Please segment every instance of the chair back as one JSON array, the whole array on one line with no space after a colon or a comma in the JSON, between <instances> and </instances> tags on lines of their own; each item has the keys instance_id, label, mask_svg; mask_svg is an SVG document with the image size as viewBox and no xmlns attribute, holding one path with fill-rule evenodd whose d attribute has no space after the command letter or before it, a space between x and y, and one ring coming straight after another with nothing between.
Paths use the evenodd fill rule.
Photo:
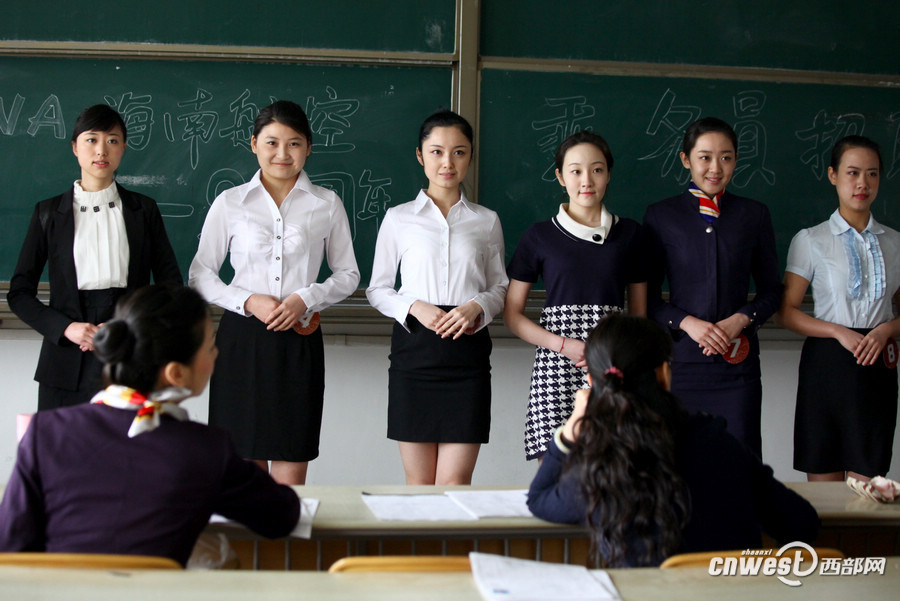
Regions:
<instances>
[{"instance_id":1,"label":"chair back","mask_svg":"<svg viewBox=\"0 0 900 601\"><path fill-rule=\"evenodd\" d=\"M16 552L18 553L0 553L0 565L15 565L19 566L88 569L182 569L181 565L171 558L151 556L106 554L77 553Z\"/></svg>"},{"instance_id":2,"label":"chair back","mask_svg":"<svg viewBox=\"0 0 900 601\"><path fill-rule=\"evenodd\" d=\"M711 558L727 558L732 557L736 558L759 555L752 554L754 550L737 550L715 551L677 554L669 557L661 564L659 568L696 567L709 567ZM819 559L828 558L845 558L844 553L837 549L821 547L813 549ZM805 548L797 547L791 551L800 552L801 558L805 561L811 560L812 556ZM760 550L760 555L770 549Z\"/></svg>"},{"instance_id":3,"label":"chair back","mask_svg":"<svg viewBox=\"0 0 900 601\"><path fill-rule=\"evenodd\" d=\"M339 559L329 569L330 573L345 572L467 572L472 571L468 556L352 556Z\"/></svg>"}]
</instances>

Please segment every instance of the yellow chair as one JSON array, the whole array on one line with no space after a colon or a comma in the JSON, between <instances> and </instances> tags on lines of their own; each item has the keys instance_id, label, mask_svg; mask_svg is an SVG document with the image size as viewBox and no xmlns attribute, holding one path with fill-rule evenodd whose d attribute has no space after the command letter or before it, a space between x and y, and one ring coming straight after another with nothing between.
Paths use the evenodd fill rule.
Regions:
<instances>
[{"instance_id":1,"label":"yellow chair","mask_svg":"<svg viewBox=\"0 0 900 601\"><path fill-rule=\"evenodd\" d=\"M710 560L714 558L723 558L732 557L739 558L743 556L748 556L747 550L740 550L715 551L677 554L669 557L660 565L660 568L695 567L709 567ZM845 558L844 553L837 549L829 548L814 548L819 559L828 558ZM811 560L811 555L805 548L799 547L791 550L791 552L799 551L803 560Z\"/></svg>"},{"instance_id":2,"label":"yellow chair","mask_svg":"<svg viewBox=\"0 0 900 601\"><path fill-rule=\"evenodd\" d=\"M348 572L471 572L471 566L467 556L353 556L340 559L329 568L329 573Z\"/></svg>"},{"instance_id":3,"label":"yellow chair","mask_svg":"<svg viewBox=\"0 0 900 601\"><path fill-rule=\"evenodd\" d=\"M181 565L173 559L153 556L106 554L76 553L19 552L21 553L0 553L0 565L14 565L18 566L87 569L182 569Z\"/></svg>"}]
</instances>

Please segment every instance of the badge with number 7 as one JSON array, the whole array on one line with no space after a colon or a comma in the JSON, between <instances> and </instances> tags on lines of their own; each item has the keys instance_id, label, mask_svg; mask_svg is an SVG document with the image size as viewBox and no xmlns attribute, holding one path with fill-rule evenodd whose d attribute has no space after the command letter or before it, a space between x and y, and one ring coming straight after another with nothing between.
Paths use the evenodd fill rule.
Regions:
<instances>
[{"instance_id":1,"label":"badge with number 7","mask_svg":"<svg viewBox=\"0 0 900 601\"><path fill-rule=\"evenodd\" d=\"M749 340L743 333L737 337L731 340L729 346L729 350L723 354L723 358L728 362L732 364L738 364L744 361L749 354L750 347Z\"/></svg>"}]
</instances>

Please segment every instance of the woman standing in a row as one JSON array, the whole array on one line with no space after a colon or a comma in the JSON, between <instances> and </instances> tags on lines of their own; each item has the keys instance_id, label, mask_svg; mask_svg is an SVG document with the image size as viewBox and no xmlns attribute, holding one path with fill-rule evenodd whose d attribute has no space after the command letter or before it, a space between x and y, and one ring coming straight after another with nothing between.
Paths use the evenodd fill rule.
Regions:
<instances>
[{"instance_id":1,"label":"woman standing in a row","mask_svg":"<svg viewBox=\"0 0 900 601\"><path fill-rule=\"evenodd\" d=\"M761 457L761 412L762 390L757 329L777 311L782 296L773 225L766 204L725 191L738 162L736 133L726 122L709 116L694 123L685 131L681 161L691 174L691 185L680 194L649 206L644 220L651 253L648 287L648 314L667 329L674 341L672 360L672 391L688 412L705 412L726 417L728 431ZM669 298L662 301L663 280L668 280ZM748 302L751 280L755 285L756 295Z\"/></svg>"},{"instance_id":2,"label":"woman standing in a row","mask_svg":"<svg viewBox=\"0 0 900 601\"><path fill-rule=\"evenodd\" d=\"M508 267L510 282L504 312L505 323L514 334L536 347L532 373L525 432L526 460L542 457L553 433L570 416L576 391L587 386L584 349L587 336L604 315L625 310L626 291L629 313L646 316L646 270L640 225L634 220L613 215L607 208L605 199L614 166L613 154L605 139L592 131L580 131L571 135L560 144L555 156L557 180L566 192L568 202L560 204L555 218L532 225L522 237ZM546 301L537 324L524 314L529 292L540 277L546 287Z\"/></svg>"},{"instance_id":3,"label":"woman standing in a row","mask_svg":"<svg viewBox=\"0 0 900 601\"><path fill-rule=\"evenodd\" d=\"M12 312L44 337L34 379L39 382L38 411L88 402L102 386L100 376L102 365L94 356L93 338L99 326L111 317L117 300L127 292L149 284L152 276L155 282L183 284L183 280L159 210L153 199L127 190L114 181L125 151L127 138L126 125L118 112L106 105L94 105L84 110L76 120L71 139L71 147L81 169L81 177L63 194L40 202L35 207L10 285L7 299ZM51 293L48 305L37 299L37 287L46 265Z\"/></svg>"},{"instance_id":4,"label":"woman standing in a row","mask_svg":"<svg viewBox=\"0 0 900 601\"><path fill-rule=\"evenodd\" d=\"M863 479L885 474L890 467L898 401L897 365L900 318L895 316L891 301L900 306L900 233L877 222L871 214L883 170L878 144L862 136L847 136L837 143L832 152L828 175L838 194L839 206L827 221L799 232L791 242L785 273L785 291L781 314L783 326L808 337L804 344L800 362L794 437L794 468L807 473L809 480L844 480L848 474ZM799 309L809 285L813 285L814 315L810 316Z\"/></svg>"},{"instance_id":5,"label":"woman standing in a row","mask_svg":"<svg viewBox=\"0 0 900 601\"><path fill-rule=\"evenodd\" d=\"M429 185L415 200L389 209L379 231L367 297L374 308L396 320L392 337L389 379L388 437L398 441L407 484L470 484L481 443L489 442L491 400L490 359L492 344L486 325L502 310L508 281L504 269L504 242L497 213L467 200L461 188L473 156L473 132L465 118L446 110L430 116L420 128L416 157L424 169ZM394 290L398 268L402 286Z\"/></svg>"},{"instance_id":6,"label":"woman standing in a row","mask_svg":"<svg viewBox=\"0 0 900 601\"><path fill-rule=\"evenodd\" d=\"M308 462L317 457L324 398L324 345L317 312L345 298L356 289L359 277L347 216L341 199L332 191L312 184L303 168L312 149L312 131L303 109L291 101L278 101L261 110L255 121L251 145L260 169L248 183L225 191L213 202L203 227L198 250L190 269L190 283L209 301L225 308L216 339L220 352L210 387L210 423L228 430L241 454L267 470L270 459L272 477L284 484L305 484ZM227 254L236 275L228 285L219 278L219 270ZM323 283L316 283L324 257L332 274Z\"/></svg>"}]
</instances>

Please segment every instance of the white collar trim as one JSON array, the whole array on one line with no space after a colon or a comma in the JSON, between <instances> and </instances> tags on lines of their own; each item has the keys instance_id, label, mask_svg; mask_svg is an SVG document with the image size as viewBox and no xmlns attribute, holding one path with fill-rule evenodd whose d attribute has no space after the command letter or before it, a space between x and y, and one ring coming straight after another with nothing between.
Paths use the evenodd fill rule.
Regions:
<instances>
[{"instance_id":1,"label":"white collar trim","mask_svg":"<svg viewBox=\"0 0 900 601\"><path fill-rule=\"evenodd\" d=\"M568 213L568 203L561 203L556 218L559 225L569 233L578 238L596 244L603 244L606 240L612 227L618 219L608 211L604 204L601 208L601 226L593 227L586 226L575 221Z\"/></svg>"}]
</instances>

